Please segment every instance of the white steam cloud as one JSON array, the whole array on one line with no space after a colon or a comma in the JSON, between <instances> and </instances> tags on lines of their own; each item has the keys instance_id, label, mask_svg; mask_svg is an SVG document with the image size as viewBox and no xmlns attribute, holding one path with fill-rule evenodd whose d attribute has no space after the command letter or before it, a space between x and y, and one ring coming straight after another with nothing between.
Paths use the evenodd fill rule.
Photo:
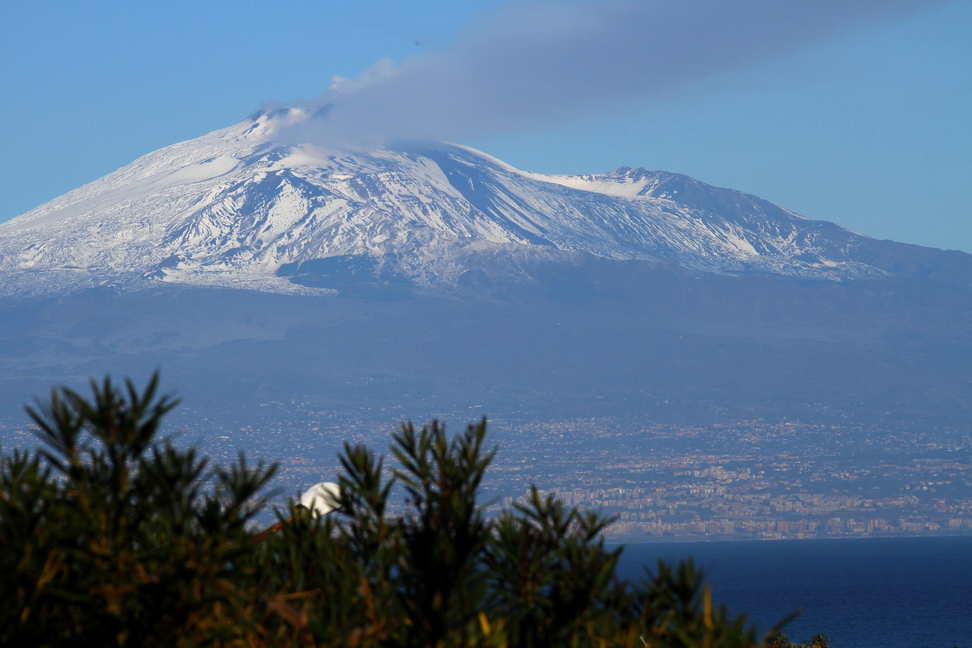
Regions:
<instances>
[{"instance_id":1,"label":"white steam cloud","mask_svg":"<svg viewBox=\"0 0 972 648\"><path fill-rule=\"evenodd\" d=\"M442 140L457 140L487 133L522 128L565 113L603 109L633 97L647 97L683 81L705 76L747 63L777 56L857 27L913 13L942 4L948 0L605 0L581 2L510 3L441 53L407 59L401 66L383 59L355 80L339 79L318 99L303 105L315 116L286 126L276 134L279 139L327 144L374 144L396 138Z\"/></svg>"}]
</instances>

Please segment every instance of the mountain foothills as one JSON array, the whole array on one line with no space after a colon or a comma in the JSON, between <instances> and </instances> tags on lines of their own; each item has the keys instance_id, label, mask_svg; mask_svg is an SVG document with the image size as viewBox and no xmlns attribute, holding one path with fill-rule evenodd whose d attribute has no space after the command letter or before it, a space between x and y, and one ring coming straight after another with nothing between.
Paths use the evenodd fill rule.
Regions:
<instances>
[{"instance_id":1,"label":"mountain foothills","mask_svg":"<svg viewBox=\"0 0 972 648\"><path fill-rule=\"evenodd\" d=\"M281 126L312 117L297 108L259 113L235 126L160 150L0 226L0 379L17 404L52 383L110 371L139 375L161 364L168 380L206 401L299 398L345 408L395 402L416 407L415 417L474 402L489 411L538 415L564 407L589 416L605 411L680 416L733 411L745 416L798 415L824 411L872 419L876 416L962 418L972 409L972 255L868 238L829 222L807 219L749 194L713 187L679 174L624 167L602 175L556 176L525 172L462 145L406 142L380 148L331 148L274 139Z\"/></svg>"}]
</instances>

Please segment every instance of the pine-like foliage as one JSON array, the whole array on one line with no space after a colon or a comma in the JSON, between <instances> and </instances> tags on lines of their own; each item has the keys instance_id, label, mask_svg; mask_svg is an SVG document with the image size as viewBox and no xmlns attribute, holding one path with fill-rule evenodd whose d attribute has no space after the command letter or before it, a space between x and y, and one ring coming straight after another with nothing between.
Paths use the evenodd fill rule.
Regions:
<instances>
[{"instance_id":1,"label":"pine-like foliage","mask_svg":"<svg viewBox=\"0 0 972 648\"><path fill-rule=\"evenodd\" d=\"M399 465L389 480L383 470L383 459L364 447L346 445L341 455L340 512L320 519L292 504L280 516L280 530L259 542L249 523L266 502L262 495L276 468L262 464L248 466L243 456L229 468L211 468L193 449L181 450L157 436L160 422L176 401L158 394L156 376L141 393L128 381L122 390L108 379L93 385L90 401L68 389L54 390L48 405L28 410L46 447L35 453L17 451L3 457L0 481L0 644L24 646L468 646L581 647L585 646L756 647L755 631L716 606L691 561L673 567L662 563L639 584L619 580L614 572L621 549L606 548L601 533L610 521L597 513L579 511L534 490L529 504L517 505L488 520L476 496L495 449L485 449L485 420L450 438L438 422L417 431L410 423L393 435L391 450ZM386 514L395 485L405 488L408 511L401 517Z\"/></svg>"},{"instance_id":2,"label":"pine-like foliage","mask_svg":"<svg viewBox=\"0 0 972 648\"><path fill-rule=\"evenodd\" d=\"M250 469L242 458L231 469L210 469L194 450L180 450L156 438L162 417L177 403L168 397L156 397L158 379L154 376L141 395L130 382L121 391L107 378L99 385L92 382L93 398L89 401L69 389L54 390L47 406L28 410L46 447L33 455L17 451L3 459L0 507L0 563L2 567L0 642L5 645L171 646L194 636L220 641L246 636L258 617L239 563L254 551L245 525L263 503L259 494L275 471L262 465Z\"/></svg>"}]
</instances>

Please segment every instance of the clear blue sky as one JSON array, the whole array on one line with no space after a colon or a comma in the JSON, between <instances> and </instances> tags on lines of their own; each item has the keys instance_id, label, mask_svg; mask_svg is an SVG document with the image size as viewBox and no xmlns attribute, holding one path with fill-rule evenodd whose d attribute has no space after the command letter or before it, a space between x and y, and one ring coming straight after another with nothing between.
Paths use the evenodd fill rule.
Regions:
<instances>
[{"instance_id":1,"label":"clear blue sky","mask_svg":"<svg viewBox=\"0 0 972 648\"><path fill-rule=\"evenodd\" d=\"M458 140L526 170L550 173L600 173L625 165L682 172L709 183L751 192L811 218L830 220L871 236L972 252L972 0L953 0L883 20L863 20L832 35L809 38L803 46L744 57L737 63L650 91L621 92L538 119L513 119L465 135ZM487 25L516 18L507 3L491 1L283 0L279 2L34 2L0 1L0 221L7 220L156 149L237 123L266 102L292 102L319 97L335 74L352 79L386 56L398 64L444 55ZM598 63L615 78L653 63L632 57ZM563 0L595 12L606 3L599 0ZM583 89L595 77L578 71L577 86ZM574 71L567 65L558 72L570 83ZM738 0L707 0L730 8ZM564 95L567 103L584 93ZM815 0L791 0L813 6Z\"/></svg>"}]
</instances>

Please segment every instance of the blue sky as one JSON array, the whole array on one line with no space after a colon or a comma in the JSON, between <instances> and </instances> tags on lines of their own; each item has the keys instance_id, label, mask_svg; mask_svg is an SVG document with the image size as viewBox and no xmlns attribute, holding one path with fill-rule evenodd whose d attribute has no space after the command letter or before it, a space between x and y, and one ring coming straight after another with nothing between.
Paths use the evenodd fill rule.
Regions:
<instances>
[{"instance_id":1,"label":"blue sky","mask_svg":"<svg viewBox=\"0 0 972 648\"><path fill-rule=\"evenodd\" d=\"M747 49L747 35L732 41L724 62L692 63L691 56L719 38L682 15L669 28L661 11L643 33L656 40L667 34L687 45L682 49L615 50L594 38L583 51L586 29L542 50L570 12L589 19L593 33L598 17L625 3L619 0L566 0L551 3L337 0L262 2L0 2L0 221L7 220L158 148L236 123L268 102L315 102L336 76L354 79L384 58L407 72L429 61L442 63L466 56L465 91L481 77L490 100L451 137L524 169L549 173L601 173L625 165L681 172L713 184L751 192L811 218L830 220L874 237L972 251L972 0L843 0L859 14L838 9L836 0L791 0L790 5L835 20L806 28L784 15L766 17L756 35L779 33L793 40ZM679 0L727 14L711 20L731 34L742 33L752 20L735 7L758 8L763 0ZM540 48L531 51L550 65L526 66L516 90L502 87L502 80L521 70L501 39L512 34ZM573 38L584 57L572 57ZM672 0L644 0L662 6Z\"/></svg>"}]
</instances>

